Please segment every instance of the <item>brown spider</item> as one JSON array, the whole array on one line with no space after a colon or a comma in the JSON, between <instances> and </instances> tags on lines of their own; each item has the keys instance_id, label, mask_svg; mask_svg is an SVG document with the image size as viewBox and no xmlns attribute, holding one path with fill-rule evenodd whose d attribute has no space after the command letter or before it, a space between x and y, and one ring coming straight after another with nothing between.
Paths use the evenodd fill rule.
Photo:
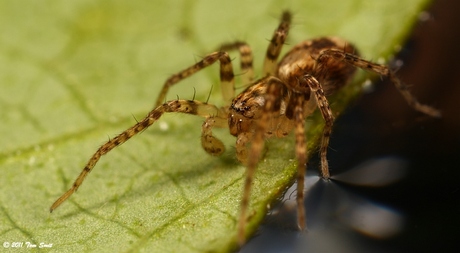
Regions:
<instances>
[{"instance_id":1,"label":"brown spider","mask_svg":"<svg viewBox=\"0 0 460 253\"><path fill-rule=\"evenodd\" d=\"M297 203L298 225L301 230L305 230L305 214L303 202L304 180L307 156L305 130L305 119L315 111L318 107L325 121L320 150L321 164L321 174L324 179L330 178L327 159L327 149L334 119L326 97L351 81L357 67L389 78L406 100L414 109L434 117L440 117L440 112L433 108L419 103L410 93L406 87L387 66L374 63L360 58L354 46L342 39L334 37L325 37L301 42L295 46L277 63L279 55L288 33L291 20L291 13L286 11L282 14L281 21L270 42L265 58L262 78L253 82L252 51L245 42L236 42L222 45L221 49L204 57L204 59L172 76L166 81L159 95L154 109L143 119L103 145L95 152L69 190L54 202L50 209L50 213L59 206L75 192L102 156L156 122L164 113L175 112L197 115L205 118L202 128L201 143L205 151L214 156L222 154L225 148L223 143L211 134L214 127L228 127L232 135L236 137L236 153L238 160L247 166L238 225L238 242L242 245L245 240L245 230L250 192L255 170L260 159L265 138L287 136L293 129L295 133L295 147L298 163L297 186ZM220 61L220 78L223 97L227 105L220 108L208 103L195 100L175 100L163 103L169 88L177 83L216 62ZM244 73L243 80L251 85L234 98L234 75L230 58L226 50L239 50L241 58L241 68Z\"/></svg>"}]
</instances>

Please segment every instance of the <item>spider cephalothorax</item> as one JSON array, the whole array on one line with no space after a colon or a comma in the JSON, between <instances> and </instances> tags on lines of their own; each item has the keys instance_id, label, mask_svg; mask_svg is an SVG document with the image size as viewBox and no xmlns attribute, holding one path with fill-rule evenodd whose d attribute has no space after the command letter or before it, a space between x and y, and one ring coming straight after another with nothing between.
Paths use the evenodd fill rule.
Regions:
<instances>
[{"instance_id":1,"label":"spider cephalothorax","mask_svg":"<svg viewBox=\"0 0 460 253\"><path fill-rule=\"evenodd\" d=\"M295 150L298 162L297 185L297 202L298 224L301 230L305 228L305 213L303 203L303 189L307 156L305 132L305 119L318 108L325 122L320 150L322 177L326 179L330 177L327 160L327 150L333 122L333 116L326 96L336 92L350 81L357 67L389 78L407 101L410 106L419 111L438 118L441 113L431 107L419 103L388 67L365 60L359 57L355 48L345 40L334 37L325 37L301 42L293 47L278 63L277 61L289 30L292 15L287 11L282 14L280 23L271 40L265 58L262 78L253 82L252 51L246 43L239 41L222 45L219 51L207 55L202 60L172 76L166 81L159 95L154 109L143 119L103 145L95 152L69 190L60 197L50 208L51 213L77 190L88 174L94 167L102 155L125 142L154 123L165 113L171 112L193 114L205 118L202 128L201 144L205 151L212 155L221 155L225 149L224 144L211 133L214 127L224 128L228 127L231 134L236 137L236 156L247 168L241 205L240 215L238 219L238 239L240 244L244 243L246 234L247 212L251 187L256 167L260 159L265 139L272 137L284 137L293 131L295 136ZM194 100L175 100L164 102L169 87L218 61L220 62L220 75L222 94L226 105L220 108L211 104ZM241 67L243 74L243 81L248 87L235 98L234 91L234 74L230 57L226 51L238 50L241 57Z\"/></svg>"}]
</instances>

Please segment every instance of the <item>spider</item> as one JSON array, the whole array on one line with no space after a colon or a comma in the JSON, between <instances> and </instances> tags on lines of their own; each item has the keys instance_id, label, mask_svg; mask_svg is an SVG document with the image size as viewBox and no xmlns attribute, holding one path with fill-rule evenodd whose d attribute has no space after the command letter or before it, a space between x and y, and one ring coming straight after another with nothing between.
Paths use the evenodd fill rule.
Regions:
<instances>
[{"instance_id":1,"label":"spider","mask_svg":"<svg viewBox=\"0 0 460 253\"><path fill-rule=\"evenodd\" d=\"M263 77L253 82L253 58L251 48L244 42L238 41L221 45L220 50L207 55L199 62L173 75L165 82L154 107L145 118L104 144L95 152L69 190L56 200L49 209L51 213L77 190L102 156L144 130L160 119L164 113L185 113L203 117L201 140L202 147L209 154L215 156L221 155L225 149L224 144L212 134L213 127L223 128L228 127L231 135L236 136L236 158L247 167L238 222L237 238L240 245L245 243L247 216L251 186L256 168L264 147L264 139L275 137L284 137L294 130L295 142L295 154L298 162L297 183L297 221L300 230L304 230L306 225L303 201L304 180L306 168L307 150L305 132L305 119L318 108L325 122L319 152L321 160L321 176L328 180L330 176L327 159L327 149L334 119L326 97L334 93L342 87L349 83L358 68L389 78L411 107L421 112L434 117L440 117L440 112L432 107L419 103L389 67L365 60L358 55L356 48L345 40L335 37L323 37L301 42L293 47L279 62L277 61L289 31L292 15L288 10L281 14L281 20L270 41L266 54L263 67ZM175 100L164 102L169 88L184 79L217 62L220 61L220 79L223 99L227 105L221 107L195 100ZM227 51L238 50L241 58L240 66L243 73L243 80L250 85L235 98L234 74L230 57Z\"/></svg>"}]
</instances>

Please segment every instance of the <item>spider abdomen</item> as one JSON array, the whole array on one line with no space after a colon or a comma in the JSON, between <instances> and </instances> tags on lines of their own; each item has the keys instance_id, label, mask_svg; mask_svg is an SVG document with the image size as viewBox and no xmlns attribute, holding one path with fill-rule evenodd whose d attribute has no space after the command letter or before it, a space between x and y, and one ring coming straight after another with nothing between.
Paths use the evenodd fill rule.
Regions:
<instances>
[{"instance_id":1,"label":"spider abdomen","mask_svg":"<svg viewBox=\"0 0 460 253\"><path fill-rule=\"evenodd\" d=\"M300 81L303 75L308 74L316 78L321 84L326 95L330 95L348 83L357 68L345 62L329 58L321 59L322 63L318 65L318 57L323 50L332 49L337 49L349 53L357 54L355 47L343 39L336 37L323 37L316 39L303 41L292 48L282 59L278 65L277 77L291 89L297 91L304 93L308 87Z\"/></svg>"}]
</instances>

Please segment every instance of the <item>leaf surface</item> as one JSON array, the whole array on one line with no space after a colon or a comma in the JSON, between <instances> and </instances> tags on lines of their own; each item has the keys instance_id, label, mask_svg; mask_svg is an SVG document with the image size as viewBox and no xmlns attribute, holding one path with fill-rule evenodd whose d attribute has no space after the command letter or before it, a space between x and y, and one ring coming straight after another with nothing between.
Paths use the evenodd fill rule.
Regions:
<instances>
[{"instance_id":1,"label":"leaf surface","mask_svg":"<svg viewBox=\"0 0 460 253\"><path fill-rule=\"evenodd\" d=\"M225 129L216 132L228 147L222 158L209 157L200 147L201 118L178 114L166 115L146 131L104 156L76 193L51 215L48 210L54 200L68 189L98 146L144 117L152 107L163 82L172 74L192 64L224 42L246 40L254 50L256 72L259 76L265 50L282 10L289 9L294 12L293 26L284 53L292 45L306 39L327 35L341 36L355 44L366 59L388 58L403 41L428 1L424 0L395 1L336 0L325 3L318 1L123 1L0 1L0 113L0 171L0 242L23 242L52 244L51 252L226 252L236 248L236 227L245 168L236 162L234 154L234 140ZM267 205L277 199L292 182L296 172L293 139L289 137L281 140L269 140L268 150L260 164L252 190L249 232L254 232L265 214ZM211 91L210 103L221 105L218 66L212 66L174 87L168 95L168 100L179 98L191 99L196 92L196 99L205 101ZM364 74L356 82L335 98L334 110L337 114L359 90ZM320 115L315 115L307 124L310 151L314 148L322 128ZM239 54L232 54L237 63Z\"/></svg>"}]
</instances>

